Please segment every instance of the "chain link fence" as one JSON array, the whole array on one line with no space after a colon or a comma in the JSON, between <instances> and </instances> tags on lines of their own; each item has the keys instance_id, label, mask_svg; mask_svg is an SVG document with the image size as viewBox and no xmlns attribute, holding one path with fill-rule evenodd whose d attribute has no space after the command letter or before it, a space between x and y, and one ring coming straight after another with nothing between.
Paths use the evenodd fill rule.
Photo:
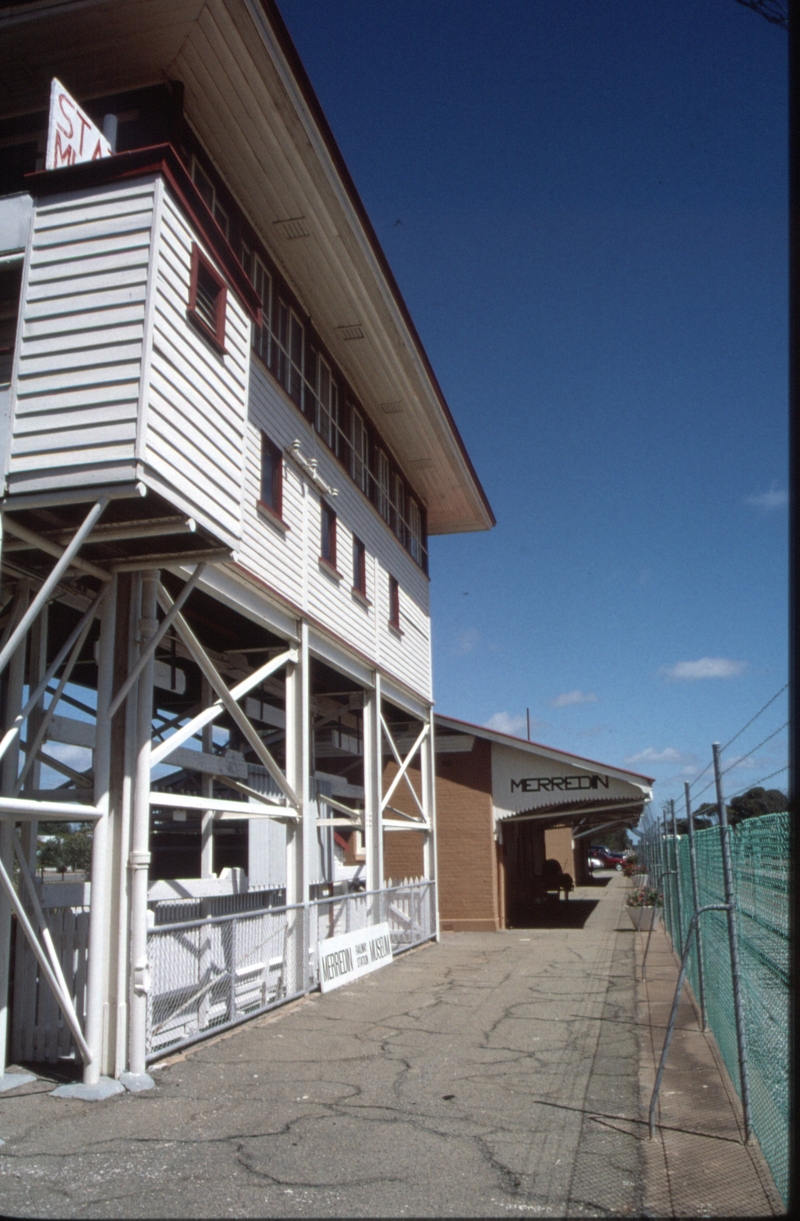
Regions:
<instances>
[{"instance_id":1,"label":"chain link fence","mask_svg":"<svg viewBox=\"0 0 800 1221\"><path fill-rule=\"evenodd\" d=\"M388 922L394 955L433 938L436 932L435 883L421 880L372 892L357 892L294 906L271 907L157 925L148 930L148 958L151 970L148 998L147 1054L148 1061L303 995L318 986L318 945L328 937Z\"/></svg>"},{"instance_id":2,"label":"chain link fence","mask_svg":"<svg viewBox=\"0 0 800 1221\"><path fill-rule=\"evenodd\" d=\"M753 1127L784 1201L788 1199L789 1072L788 1067L789 975L789 814L781 813L747 819L730 831L735 917L737 923ZM741 1091L727 918L725 911L708 911L699 918L703 969L702 989L708 1021L737 1092ZM666 836L662 842L661 863L664 921L676 952L683 946L693 909L689 836ZM719 828L714 827L694 833L699 905L726 902ZM693 935L687 973L695 997L702 995L699 964ZM651 861L651 883L659 866Z\"/></svg>"}]
</instances>

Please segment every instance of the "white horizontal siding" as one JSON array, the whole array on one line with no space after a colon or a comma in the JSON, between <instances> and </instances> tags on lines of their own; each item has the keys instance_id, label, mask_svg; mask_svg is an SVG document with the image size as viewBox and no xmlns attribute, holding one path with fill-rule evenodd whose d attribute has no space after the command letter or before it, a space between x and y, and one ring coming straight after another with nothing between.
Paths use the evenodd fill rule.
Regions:
<instances>
[{"instance_id":1,"label":"white horizontal siding","mask_svg":"<svg viewBox=\"0 0 800 1221\"><path fill-rule=\"evenodd\" d=\"M241 561L247 568L352 647L428 699L431 693L428 594L428 580L257 359L252 360L246 455ZM339 492L328 500L337 515L337 568L342 578L337 582L319 563L321 495L290 459L284 460L283 519L289 530L283 531L255 507L260 495L261 430L284 452L298 437L304 457L317 457L319 476ZM367 607L353 595L352 542L355 533L365 545L367 553L367 595L372 605ZM398 637L388 626L388 589L390 572L400 584L402 636Z\"/></svg>"},{"instance_id":2,"label":"white horizontal siding","mask_svg":"<svg viewBox=\"0 0 800 1221\"><path fill-rule=\"evenodd\" d=\"M26 490L62 486L85 480L96 482L106 468L111 479L132 471L135 454L153 195L153 180L141 180L136 183L88 190L44 201L37 206L25 296L9 470L10 486L19 475Z\"/></svg>"},{"instance_id":3,"label":"white horizontal siding","mask_svg":"<svg viewBox=\"0 0 800 1221\"><path fill-rule=\"evenodd\" d=\"M248 370L250 325L247 315L233 292L227 293L225 355L218 354L198 333L187 318L190 285L192 242L200 242L166 189L164 190L158 234L158 252L146 419L141 452L147 466L190 501L201 517L235 541L240 538L245 395Z\"/></svg>"}]
</instances>

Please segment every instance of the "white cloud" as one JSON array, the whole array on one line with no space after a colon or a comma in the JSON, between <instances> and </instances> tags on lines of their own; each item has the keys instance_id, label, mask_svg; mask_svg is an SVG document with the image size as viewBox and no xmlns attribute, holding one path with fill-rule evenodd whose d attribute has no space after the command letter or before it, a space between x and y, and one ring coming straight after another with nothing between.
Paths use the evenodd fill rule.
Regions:
<instances>
[{"instance_id":1,"label":"white cloud","mask_svg":"<svg viewBox=\"0 0 800 1221\"><path fill-rule=\"evenodd\" d=\"M583 738L593 738L599 736L604 733L612 731L605 725L599 724L584 730L578 731L577 736Z\"/></svg>"},{"instance_id":2,"label":"white cloud","mask_svg":"<svg viewBox=\"0 0 800 1221\"><path fill-rule=\"evenodd\" d=\"M747 662L724 658L704 657L694 661L681 661L669 667L663 667L662 671L668 678L676 680L695 680L711 678L717 678L726 679L740 676L747 668Z\"/></svg>"},{"instance_id":3,"label":"white cloud","mask_svg":"<svg viewBox=\"0 0 800 1221\"><path fill-rule=\"evenodd\" d=\"M564 707L573 705L598 702L598 697L594 692L585 693L580 690L574 690L559 695L550 701L551 706L556 707Z\"/></svg>"},{"instance_id":4,"label":"white cloud","mask_svg":"<svg viewBox=\"0 0 800 1221\"><path fill-rule=\"evenodd\" d=\"M674 764L687 763L695 758L691 755L685 755L670 746L659 751L652 747L648 747L634 755L624 759L627 764L644 762L653 763L669 763Z\"/></svg>"},{"instance_id":5,"label":"white cloud","mask_svg":"<svg viewBox=\"0 0 800 1221\"><path fill-rule=\"evenodd\" d=\"M527 729L526 716L513 716L503 711L494 714L484 723L485 727L507 735L525 737ZM531 722L538 724L542 722Z\"/></svg>"},{"instance_id":6,"label":"white cloud","mask_svg":"<svg viewBox=\"0 0 800 1221\"><path fill-rule=\"evenodd\" d=\"M738 769L747 770L754 770L758 765L752 756L748 755L739 757L731 761L726 762L725 767L725 771Z\"/></svg>"},{"instance_id":7,"label":"white cloud","mask_svg":"<svg viewBox=\"0 0 800 1221\"><path fill-rule=\"evenodd\" d=\"M479 639L479 632L475 629L467 629L457 634L455 645L455 653L459 655L464 655L473 651Z\"/></svg>"},{"instance_id":8,"label":"white cloud","mask_svg":"<svg viewBox=\"0 0 800 1221\"><path fill-rule=\"evenodd\" d=\"M750 495L744 499L746 504L766 512L777 510L783 508L788 505L788 491L777 487L774 480L770 489L764 492Z\"/></svg>"}]
</instances>

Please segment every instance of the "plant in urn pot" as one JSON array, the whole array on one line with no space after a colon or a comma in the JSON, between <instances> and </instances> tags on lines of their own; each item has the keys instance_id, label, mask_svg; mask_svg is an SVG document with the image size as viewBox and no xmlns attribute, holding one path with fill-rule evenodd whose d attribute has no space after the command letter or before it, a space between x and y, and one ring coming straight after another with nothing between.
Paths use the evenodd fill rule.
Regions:
<instances>
[{"instance_id":1,"label":"plant in urn pot","mask_svg":"<svg viewBox=\"0 0 800 1221\"><path fill-rule=\"evenodd\" d=\"M662 895L654 889L646 887L641 887L632 891L626 898L626 908L634 928L648 930L654 925L658 917L663 901Z\"/></svg>"}]
</instances>

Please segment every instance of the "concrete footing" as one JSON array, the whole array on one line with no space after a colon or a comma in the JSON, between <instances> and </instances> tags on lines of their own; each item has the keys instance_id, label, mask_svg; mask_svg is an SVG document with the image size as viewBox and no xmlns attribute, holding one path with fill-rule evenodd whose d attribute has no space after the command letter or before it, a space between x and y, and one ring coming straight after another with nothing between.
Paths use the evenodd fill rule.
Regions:
<instances>
[{"instance_id":1,"label":"concrete footing","mask_svg":"<svg viewBox=\"0 0 800 1221\"><path fill-rule=\"evenodd\" d=\"M22 1071L17 1072L7 1072L0 1076L0 1093L1 1093L33 1083L37 1080L36 1076L32 1074Z\"/></svg>"},{"instance_id":2,"label":"concrete footing","mask_svg":"<svg viewBox=\"0 0 800 1221\"><path fill-rule=\"evenodd\" d=\"M125 1092L125 1087L120 1081L107 1077L101 1077L95 1085L87 1085L83 1083L73 1083L60 1086L50 1092L51 1097L79 1099L85 1101L101 1101L118 1094Z\"/></svg>"},{"instance_id":3,"label":"concrete footing","mask_svg":"<svg viewBox=\"0 0 800 1221\"><path fill-rule=\"evenodd\" d=\"M133 1093L137 1093L155 1088L155 1082L151 1076L147 1073L138 1073L125 1072L120 1075L120 1080L125 1089Z\"/></svg>"}]
</instances>

